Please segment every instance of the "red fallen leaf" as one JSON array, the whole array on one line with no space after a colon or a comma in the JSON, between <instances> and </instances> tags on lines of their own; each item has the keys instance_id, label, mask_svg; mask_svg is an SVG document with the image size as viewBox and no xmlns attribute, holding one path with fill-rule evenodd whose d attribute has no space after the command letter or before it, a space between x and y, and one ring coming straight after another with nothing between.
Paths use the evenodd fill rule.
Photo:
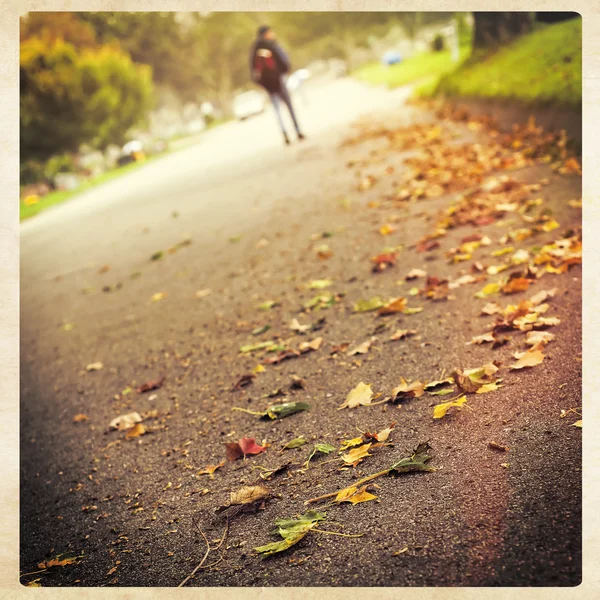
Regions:
<instances>
[{"instance_id":1,"label":"red fallen leaf","mask_svg":"<svg viewBox=\"0 0 600 600\"><path fill-rule=\"evenodd\" d=\"M246 456L247 455L256 455L265 451L267 446L261 446L257 444L254 438L242 438L237 442L231 442L226 444L227 460L233 461Z\"/></svg>"},{"instance_id":2,"label":"red fallen leaf","mask_svg":"<svg viewBox=\"0 0 600 600\"><path fill-rule=\"evenodd\" d=\"M167 376L162 376L161 378L153 381L147 382L143 384L137 389L137 393L142 393L158 389L161 387Z\"/></svg>"},{"instance_id":3,"label":"red fallen leaf","mask_svg":"<svg viewBox=\"0 0 600 600\"><path fill-rule=\"evenodd\" d=\"M377 272L382 271L389 267L394 265L396 261L396 253L384 253L370 258L375 263L373 267L373 272Z\"/></svg>"},{"instance_id":4,"label":"red fallen leaf","mask_svg":"<svg viewBox=\"0 0 600 600\"><path fill-rule=\"evenodd\" d=\"M495 222L495 218L489 215L484 215L474 220L474 223L479 226L482 226L490 224Z\"/></svg>"},{"instance_id":5,"label":"red fallen leaf","mask_svg":"<svg viewBox=\"0 0 600 600\"><path fill-rule=\"evenodd\" d=\"M481 240L483 236L481 234L477 233L465 237L461 239L461 244L472 242L479 241Z\"/></svg>"},{"instance_id":6,"label":"red fallen leaf","mask_svg":"<svg viewBox=\"0 0 600 600\"><path fill-rule=\"evenodd\" d=\"M252 373L241 375L240 379L236 382L232 388L232 391L239 390L243 387L248 386L256 376L256 374Z\"/></svg>"},{"instance_id":7,"label":"red fallen leaf","mask_svg":"<svg viewBox=\"0 0 600 600\"><path fill-rule=\"evenodd\" d=\"M426 296L434 300L438 300L447 299L449 294L449 283L447 279L440 279L434 276L428 276L426 281L425 292Z\"/></svg>"},{"instance_id":8,"label":"red fallen leaf","mask_svg":"<svg viewBox=\"0 0 600 600\"><path fill-rule=\"evenodd\" d=\"M425 240L427 241L422 241L417 244L416 248L417 252L420 252L429 251L433 249L438 248L440 245L439 241L435 240Z\"/></svg>"},{"instance_id":9,"label":"red fallen leaf","mask_svg":"<svg viewBox=\"0 0 600 600\"><path fill-rule=\"evenodd\" d=\"M283 351L274 356L266 358L263 362L263 364L278 364L283 361L289 359L298 357L301 353L291 350L286 350L288 351Z\"/></svg>"}]
</instances>

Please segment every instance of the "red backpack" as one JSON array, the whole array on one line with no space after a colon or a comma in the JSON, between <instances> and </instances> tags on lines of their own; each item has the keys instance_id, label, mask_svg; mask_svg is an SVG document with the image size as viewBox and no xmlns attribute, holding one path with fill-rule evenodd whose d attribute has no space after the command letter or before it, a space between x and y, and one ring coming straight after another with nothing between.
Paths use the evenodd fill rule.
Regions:
<instances>
[{"instance_id":1,"label":"red backpack","mask_svg":"<svg viewBox=\"0 0 600 600\"><path fill-rule=\"evenodd\" d=\"M254 81L266 87L271 87L279 82L279 71L273 54L270 50L263 48L258 48L254 56L253 67Z\"/></svg>"}]
</instances>

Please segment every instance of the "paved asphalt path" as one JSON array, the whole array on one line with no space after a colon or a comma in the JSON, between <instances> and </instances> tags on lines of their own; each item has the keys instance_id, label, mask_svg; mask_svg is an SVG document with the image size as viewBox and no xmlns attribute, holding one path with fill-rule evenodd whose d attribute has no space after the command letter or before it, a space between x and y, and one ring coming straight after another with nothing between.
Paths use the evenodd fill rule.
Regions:
<instances>
[{"instance_id":1,"label":"paved asphalt path","mask_svg":"<svg viewBox=\"0 0 600 600\"><path fill-rule=\"evenodd\" d=\"M289 553L264 561L251 554L254 546L267 543L275 519L302 513L305 498L336 490L352 481L330 464L309 469L304 480L279 478L268 483L276 494L259 512L232 518L222 562L198 573L189 586L267 586L577 585L581 577L581 434L559 411L581 406L581 270L579 266L538 286L560 288L552 308L562 320L544 365L512 376L505 387L446 421L431 423L429 402L336 411L348 391L362 379L381 391L397 385L398 377L432 379L456 366L471 367L490 361L490 348L465 346L465 341L485 330L470 289L458 288L454 302L427 304L424 312L404 319L398 326L419 328L419 341L381 345L360 360L333 364L328 349L268 369L248 388L232 394L231 385L259 359L238 355L239 345L290 334L287 325L302 302L315 294L301 284L330 276L351 302L378 294L397 295L396 280L415 267L455 276L461 265L448 266L441 251L426 262L423 256L405 252L396 268L373 277L368 258L381 250L382 215L365 207L383 191L377 186L363 194L356 191L356 175L346 166L359 149L337 149L358 118L403 125L433 117L403 103L408 90L391 92L344 79L308 89L308 106L296 101L308 140L284 148L272 113L211 130L194 146L162 158L23 223L21 241L21 566L24 584L38 578L43 586L171 586L179 584L200 560L206 548L193 523L197 522L212 541L224 533L210 512L241 485L261 482L252 466L274 467L287 458L275 449L296 436L333 443L398 421L391 455L377 455L358 469L364 476L385 466L428 438L436 471L380 480L379 501L331 508L329 520L338 522L346 533L365 533L362 538L310 535ZM234 406L265 407L260 395L288 385L291 373L301 376L308 384L292 398L311 402L311 410L270 424L230 409ZM551 176L544 198L563 228L578 224L581 211L566 207L566 200L580 195L580 179L555 177L546 167L519 170L514 177L533 182ZM327 343L360 343L373 334L374 322L336 307L323 312L327 323L319 333ZM443 197L403 211L394 243L412 244L431 229L431 216L449 202ZM246 436L274 444L264 456L225 465L211 478L197 471L224 459L224 443ZM106 429L113 417L135 410L141 413L156 409L159 417L147 422L155 431L132 441ZM39 562L65 552L84 555L78 563L31 575ZM148 394L121 393L166 373L164 387ZM325 262L315 258L314 245L328 242L335 255ZM264 314L255 306L273 298L282 305ZM462 230L444 240L444 251L469 232ZM509 446L508 456L489 449L489 440ZM267 322L272 331L255 338L249 331ZM514 349L500 348L493 357L508 362ZM359 148L363 155L377 156L377 143ZM300 447L288 459L301 463L307 452ZM100 360L103 370L86 373L85 366ZM500 236L492 224L480 229L495 239ZM326 231L334 236L314 242L310 237ZM385 159L402 171L401 156ZM171 253L167 251L188 238L192 242ZM149 260L159 249L165 252L162 261ZM209 288L213 292L199 299L195 292ZM150 301L157 292L167 294L160 302ZM80 412L90 420L73 423Z\"/></svg>"}]
</instances>

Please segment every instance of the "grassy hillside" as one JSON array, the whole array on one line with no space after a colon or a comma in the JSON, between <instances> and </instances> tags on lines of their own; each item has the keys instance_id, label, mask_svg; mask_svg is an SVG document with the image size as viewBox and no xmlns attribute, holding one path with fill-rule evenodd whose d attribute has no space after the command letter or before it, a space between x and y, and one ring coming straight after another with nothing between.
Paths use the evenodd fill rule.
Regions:
<instances>
[{"instance_id":1,"label":"grassy hillside","mask_svg":"<svg viewBox=\"0 0 600 600\"><path fill-rule=\"evenodd\" d=\"M491 55L479 60L474 56L456 69L441 76L435 85L430 83L417 89L417 95L424 96L440 95L515 100L525 104L562 106L576 108L581 107L582 93L582 21L578 18L566 22L545 26L539 26L534 32L519 39Z\"/></svg>"},{"instance_id":2,"label":"grassy hillside","mask_svg":"<svg viewBox=\"0 0 600 600\"><path fill-rule=\"evenodd\" d=\"M355 77L370 84L383 85L394 88L419 80L425 79L438 81L439 77L455 69L457 65L452 59L450 49L439 52L431 52L423 53L407 59L398 64L388 66L378 63L371 63L360 68L353 73ZM460 63L469 55L470 51L468 47L462 47L461 52Z\"/></svg>"}]
</instances>

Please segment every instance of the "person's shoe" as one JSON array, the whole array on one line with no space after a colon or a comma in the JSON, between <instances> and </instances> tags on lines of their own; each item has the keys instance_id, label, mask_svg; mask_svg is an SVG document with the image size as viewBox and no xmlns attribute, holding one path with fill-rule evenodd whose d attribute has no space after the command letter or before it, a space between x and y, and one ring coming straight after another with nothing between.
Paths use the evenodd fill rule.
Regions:
<instances>
[{"instance_id":1,"label":"person's shoe","mask_svg":"<svg viewBox=\"0 0 600 600\"><path fill-rule=\"evenodd\" d=\"M291 142L290 141L289 136L288 138L287 134L284 134L284 141L286 145L290 145Z\"/></svg>"},{"instance_id":2,"label":"person's shoe","mask_svg":"<svg viewBox=\"0 0 600 600\"><path fill-rule=\"evenodd\" d=\"M305 138L304 134L303 134L299 132L298 133L298 140L303 140L307 139Z\"/></svg>"}]
</instances>

